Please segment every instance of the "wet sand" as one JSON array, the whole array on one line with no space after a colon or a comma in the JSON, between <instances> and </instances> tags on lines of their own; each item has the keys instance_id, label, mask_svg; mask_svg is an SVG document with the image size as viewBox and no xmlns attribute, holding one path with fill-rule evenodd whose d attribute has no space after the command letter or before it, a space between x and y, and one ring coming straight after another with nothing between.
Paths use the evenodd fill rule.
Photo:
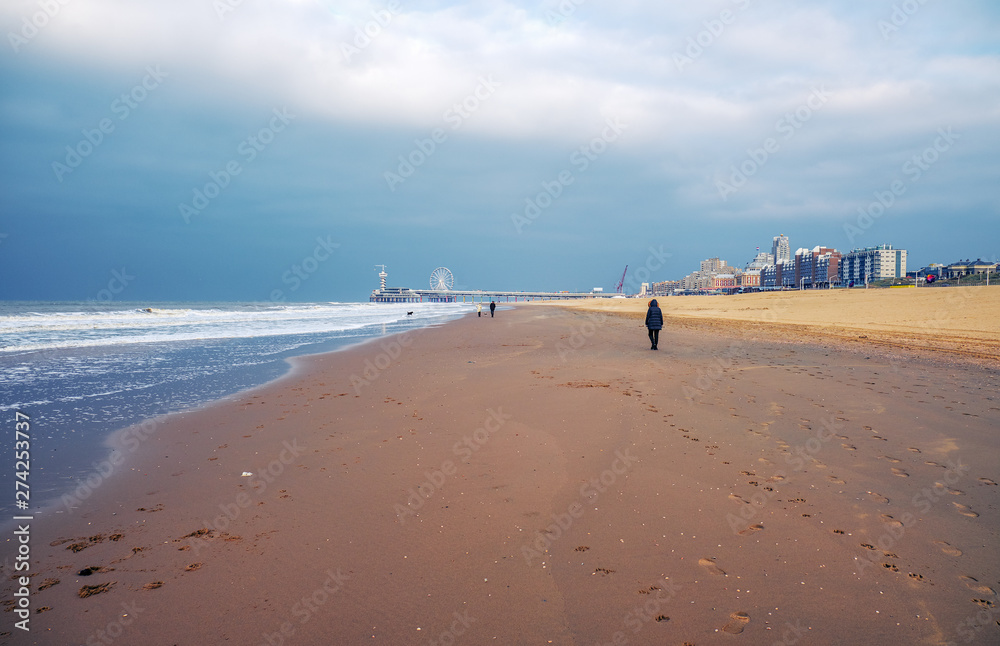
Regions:
<instances>
[{"instance_id":1,"label":"wet sand","mask_svg":"<svg viewBox=\"0 0 1000 646\"><path fill-rule=\"evenodd\" d=\"M6 613L1 642L19 644L487 644L995 644L1000 638L1000 527L999 372L950 354L906 353L897 348L668 322L657 352L650 351L640 317L531 305L381 340L343 352L303 359L286 379L204 409L127 430L116 439L126 461L68 511L37 518L31 524L32 632L13 630L14 613ZM13 599L10 560L4 566L4 599Z\"/></svg>"}]
</instances>

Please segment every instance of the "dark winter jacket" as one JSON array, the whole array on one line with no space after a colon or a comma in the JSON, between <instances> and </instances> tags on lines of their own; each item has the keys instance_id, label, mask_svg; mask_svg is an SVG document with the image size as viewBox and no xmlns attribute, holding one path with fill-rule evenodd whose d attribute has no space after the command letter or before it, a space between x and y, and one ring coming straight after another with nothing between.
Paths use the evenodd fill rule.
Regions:
<instances>
[{"instance_id":1,"label":"dark winter jacket","mask_svg":"<svg viewBox=\"0 0 1000 646\"><path fill-rule=\"evenodd\" d=\"M663 328L663 318L661 310L658 306L657 300L653 299L650 302L645 319L645 323L646 327L652 330L659 330Z\"/></svg>"}]
</instances>

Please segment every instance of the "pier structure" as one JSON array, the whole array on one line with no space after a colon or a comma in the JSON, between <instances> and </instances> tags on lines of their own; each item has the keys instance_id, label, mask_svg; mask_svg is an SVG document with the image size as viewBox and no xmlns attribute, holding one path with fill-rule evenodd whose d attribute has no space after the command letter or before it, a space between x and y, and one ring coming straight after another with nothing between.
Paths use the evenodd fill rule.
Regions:
<instances>
[{"instance_id":1,"label":"pier structure","mask_svg":"<svg viewBox=\"0 0 1000 646\"><path fill-rule=\"evenodd\" d=\"M431 289L414 289L399 287L387 287L385 282L386 276L384 265L375 265L380 268L380 287L372 291L369 302L392 303L447 302L451 303L502 302L528 302L536 300L547 300L622 297L618 294L606 294L602 292L564 292L490 290L454 290L449 287L454 282L450 272L445 268L436 268L431 276Z\"/></svg>"}]
</instances>

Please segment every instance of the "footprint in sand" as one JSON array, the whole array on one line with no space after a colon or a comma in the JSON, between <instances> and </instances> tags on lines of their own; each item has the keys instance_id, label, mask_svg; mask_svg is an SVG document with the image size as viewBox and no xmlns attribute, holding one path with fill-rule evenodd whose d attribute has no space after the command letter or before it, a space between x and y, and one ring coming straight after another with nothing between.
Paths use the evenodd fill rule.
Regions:
<instances>
[{"instance_id":1,"label":"footprint in sand","mask_svg":"<svg viewBox=\"0 0 1000 646\"><path fill-rule=\"evenodd\" d=\"M882 503L888 503L889 499L883 495L873 492L868 491L868 493L871 498L877 502Z\"/></svg>"},{"instance_id":2,"label":"footprint in sand","mask_svg":"<svg viewBox=\"0 0 1000 646\"><path fill-rule=\"evenodd\" d=\"M764 526L761 524L754 524L738 532L739 535L745 535L753 533L764 529Z\"/></svg>"},{"instance_id":3,"label":"footprint in sand","mask_svg":"<svg viewBox=\"0 0 1000 646\"><path fill-rule=\"evenodd\" d=\"M877 456L881 459L884 459L892 463L897 463L901 462L901 460L897 458L885 455L880 455L882 456Z\"/></svg>"},{"instance_id":4,"label":"footprint in sand","mask_svg":"<svg viewBox=\"0 0 1000 646\"><path fill-rule=\"evenodd\" d=\"M921 453L921 450L919 448L913 447L908 447L908 450L912 452L919 453Z\"/></svg>"},{"instance_id":5,"label":"footprint in sand","mask_svg":"<svg viewBox=\"0 0 1000 646\"><path fill-rule=\"evenodd\" d=\"M963 515L970 517L977 517L980 515L974 511L967 505L961 504L963 503L953 502L953 506Z\"/></svg>"},{"instance_id":6,"label":"footprint in sand","mask_svg":"<svg viewBox=\"0 0 1000 646\"><path fill-rule=\"evenodd\" d=\"M745 499L739 495L734 493L728 495L729 499L745 504L751 504Z\"/></svg>"},{"instance_id":7,"label":"footprint in sand","mask_svg":"<svg viewBox=\"0 0 1000 646\"><path fill-rule=\"evenodd\" d=\"M980 482L987 485L997 486L996 482L988 478L982 477L981 477L977 479Z\"/></svg>"},{"instance_id":8,"label":"footprint in sand","mask_svg":"<svg viewBox=\"0 0 1000 646\"><path fill-rule=\"evenodd\" d=\"M990 587L981 583L974 577L966 575L962 575L958 578L962 580L969 589L975 592L988 595L996 595L995 591Z\"/></svg>"},{"instance_id":9,"label":"footprint in sand","mask_svg":"<svg viewBox=\"0 0 1000 646\"><path fill-rule=\"evenodd\" d=\"M946 468L945 465L932 461L925 461L924 464L931 466L943 468Z\"/></svg>"},{"instance_id":10,"label":"footprint in sand","mask_svg":"<svg viewBox=\"0 0 1000 646\"><path fill-rule=\"evenodd\" d=\"M747 625L750 621L750 617L748 613L742 611L738 611L731 614L729 622L722 628L723 631L730 634L738 634L742 633Z\"/></svg>"},{"instance_id":11,"label":"footprint in sand","mask_svg":"<svg viewBox=\"0 0 1000 646\"><path fill-rule=\"evenodd\" d=\"M942 552L950 556L956 556L954 557L962 556L963 552L959 549L953 546L949 542L937 540L932 543L939 546Z\"/></svg>"},{"instance_id":12,"label":"footprint in sand","mask_svg":"<svg viewBox=\"0 0 1000 646\"><path fill-rule=\"evenodd\" d=\"M852 451L853 451L857 450L856 446L844 443L842 443L841 447L847 450Z\"/></svg>"},{"instance_id":13,"label":"footprint in sand","mask_svg":"<svg viewBox=\"0 0 1000 646\"><path fill-rule=\"evenodd\" d=\"M903 526L903 523L892 516L888 514L883 514L879 517L883 522L888 524L894 527L899 527Z\"/></svg>"},{"instance_id":14,"label":"footprint in sand","mask_svg":"<svg viewBox=\"0 0 1000 646\"><path fill-rule=\"evenodd\" d=\"M707 570L706 571L713 575L718 575L722 576L726 575L726 572L716 565L713 559L707 557L699 559L698 563Z\"/></svg>"},{"instance_id":15,"label":"footprint in sand","mask_svg":"<svg viewBox=\"0 0 1000 646\"><path fill-rule=\"evenodd\" d=\"M831 475L826 478L831 482L837 484L846 484L846 481L835 476Z\"/></svg>"},{"instance_id":16,"label":"footprint in sand","mask_svg":"<svg viewBox=\"0 0 1000 646\"><path fill-rule=\"evenodd\" d=\"M909 477L909 475L905 470L898 468L893 467L891 470L894 476L895 475L901 477Z\"/></svg>"}]
</instances>

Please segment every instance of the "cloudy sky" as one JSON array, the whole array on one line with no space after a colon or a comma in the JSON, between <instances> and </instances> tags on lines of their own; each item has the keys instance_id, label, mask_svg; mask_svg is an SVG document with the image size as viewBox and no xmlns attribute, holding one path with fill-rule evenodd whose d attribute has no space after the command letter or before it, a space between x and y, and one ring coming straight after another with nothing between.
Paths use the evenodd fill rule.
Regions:
<instances>
[{"instance_id":1,"label":"cloudy sky","mask_svg":"<svg viewBox=\"0 0 1000 646\"><path fill-rule=\"evenodd\" d=\"M910 266L1000 255L1000 6L993 0L770 1L568 0L450 2L446 0L2 0L0 72L0 299L89 299L110 287L119 300L365 300L377 281L376 264L387 264L390 284L424 288L434 267L447 265L461 288L571 290L612 289L627 263L629 282L680 278L714 255L741 267L782 232L794 248L826 245L843 250L884 243L909 250Z\"/></svg>"}]
</instances>

